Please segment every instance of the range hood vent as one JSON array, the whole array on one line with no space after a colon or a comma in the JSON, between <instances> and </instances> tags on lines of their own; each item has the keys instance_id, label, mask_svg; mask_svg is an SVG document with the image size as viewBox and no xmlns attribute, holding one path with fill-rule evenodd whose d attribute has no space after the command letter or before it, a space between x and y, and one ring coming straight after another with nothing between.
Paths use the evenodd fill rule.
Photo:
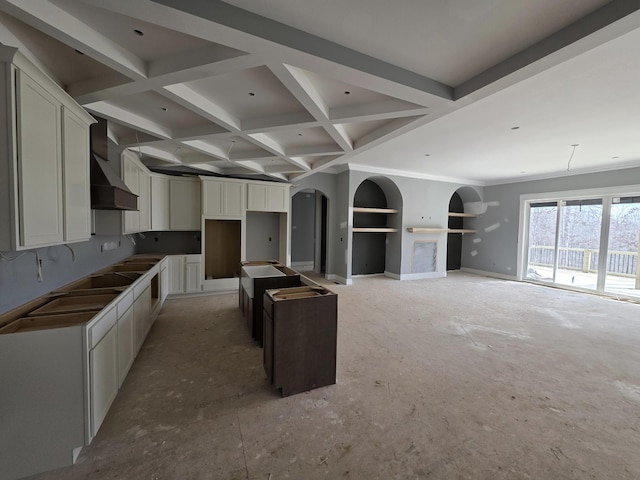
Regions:
<instances>
[{"instance_id":1,"label":"range hood vent","mask_svg":"<svg viewBox=\"0 0 640 480\"><path fill-rule=\"evenodd\" d=\"M121 179L110 166L108 160L107 120L96 117L97 122L91 126L91 142L90 165L91 189L91 208L101 210L138 210L138 196L132 193Z\"/></svg>"},{"instance_id":2,"label":"range hood vent","mask_svg":"<svg viewBox=\"0 0 640 480\"><path fill-rule=\"evenodd\" d=\"M107 161L92 152L90 161L91 173L91 208L105 210L138 210L138 196L132 193L123 182L110 167Z\"/></svg>"}]
</instances>

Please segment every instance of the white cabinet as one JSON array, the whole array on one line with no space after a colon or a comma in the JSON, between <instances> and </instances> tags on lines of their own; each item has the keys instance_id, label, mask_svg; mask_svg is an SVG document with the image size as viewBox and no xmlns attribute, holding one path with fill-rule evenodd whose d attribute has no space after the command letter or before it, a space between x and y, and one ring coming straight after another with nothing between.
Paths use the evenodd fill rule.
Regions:
<instances>
[{"instance_id":1,"label":"white cabinet","mask_svg":"<svg viewBox=\"0 0 640 480\"><path fill-rule=\"evenodd\" d=\"M142 164L134 153L126 149L122 155L122 164L123 180L126 185L134 194L138 196L138 211L127 211L123 212L124 218L124 224L123 233L128 234L149 231L151 227L151 175L147 168Z\"/></svg>"},{"instance_id":2,"label":"white cabinet","mask_svg":"<svg viewBox=\"0 0 640 480\"><path fill-rule=\"evenodd\" d=\"M161 174L151 174L151 230L156 231L164 231L169 230L170 224L169 213L170 215L169 196L169 179Z\"/></svg>"},{"instance_id":3,"label":"white cabinet","mask_svg":"<svg viewBox=\"0 0 640 480\"><path fill-rule=\"evenodd\" d=\"M0 158L0 250L20 250L86 239L90 207L87 200L89 184L88 172L88 127L94 120L57 85L36 68L15 49L0 45L0 112L0 144L4 150ZM66 164L68 176L63 178Z\"/></svg>"},{"instance_id":4,"label":"white cabinet","mask_svg":"<svg viewBox=\"0 0 640 480\"><path fill-rule=\"evenodd\" d=\"M43 245L61 243L64 239L63 228L62 179L61 144L61 106L54 96L23 72L17 71L17 105L18 103L17 120L19 175L18 187L20 210L20 245L26 247L34 247Z\"/></svg>"},{"instance_id":5,"label":"white cabinet","mask_svg":"<svg viewBox=\"0 0 640 480\"><path fill-rule=\"evenodd\" d=\"M89 156L89 125L69 109L63 107L62 127L63 133L62 151L64 192L64 241L69 242L88 240L91 236L90 201L90 169L88 160Z\"/></svg>"},{"instance_id":6,"label":"white cabinet","mask_svg":"<svg viewBox=\"0 0 640 480\"><path fill-rule=\"evenodd\" d=\"M263 183L247 183L247 211L254 211L279 212L287 212L289 209L289 185L271 185Z\"/></svg>"},{"instance_id":7,"label":"white cabinet","mask_svg":"<svg viewBox=\"0 0 640 480\"><path fill-rule=\"evenodd\" d=\"M244 188L245 182L229 180L212 180L205 177L200 177L202 180L202 187L203 191L202 196L202 210L204 216L213 217L225 216L234 217L241 217L244 213Z\"/></svg>"},{"instance_id":8,"label":"white cabinet","mask_svg":"<svg viewBox=\"0 0 640 480\"><path fill-rule=\"evenodd\" d=\"M199 258L197 262L187 262L185 265L185 292L188 293L197 292L201 291L201 268Z\"/></svg>"},{"instance_id":9,"label":"white cabinet","mask_svg":"<svg viewBox=\"0 0 640 480\"><path fill-rule=\"evenodd\" d=\"M144 341L151 323L150 313L151 313L151 286L146 286L142 292L134 294L135 298L133 306L134 312L135 334L135 349L136 353L139 351ZM135 288L133 292L137 292Z\"/></svg>"},{"instance_id":10,"label":"white cabinet","mask_svg":"<svg viewBox=\"0 0 640 480\"><path fill-rule=\"evenodd\" d=\"M134 308L132 304L118 319L117 326L118 352L118 386L121 386L134 360L136 351L135 338L135 327Z\"/></svg>"},{"instance_id":11,"label":"white cabinet","mask_svg":"<svg viewBox=\"0 0 640 480\"><path fill-rule=\"evenodd\" d=\"M184 231L201 230L201 188L199 179L181 178L170 178L169 183L170 211L170 229L174 230Z\"/></svg>"},{"instance_id":12,"label":"white cabinet","mask_svg":"<svg viewBox=\"0 0 640 480\"><path fill-rule=\"evenodd\" d=\"M117 327L113 326L109 331L97 344L89 353L90 385L90 394L91 398L90 407L91 428L92 436L96 434L117 394L119 385L118 378L118 360Z\"/></svg>"},{"instance_id":13,"label":"white cabinet","mask_svg":"<svg viewBox=\"0 0 640 480\"><path fill-rule=\"evenodd\" d=\"M191 254L189 255L175 255L169 256L169 263L167 269L169 273L169 294L193 293L202 291L201 254Z\"/></svg>"}]
</instances>

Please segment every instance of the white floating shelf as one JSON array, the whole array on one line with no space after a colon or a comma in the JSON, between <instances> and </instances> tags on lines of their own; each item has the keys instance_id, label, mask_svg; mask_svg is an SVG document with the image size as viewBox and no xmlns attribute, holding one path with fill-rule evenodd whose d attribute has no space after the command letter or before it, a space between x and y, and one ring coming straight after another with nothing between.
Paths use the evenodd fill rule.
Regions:
<instances>
[{"instance_id":1,"label":"white floating shelf","mask_svg":"<svg viewBox=\"0 0 640 480\"><path fill-rule=\"evenodd\" d=\"M351 230L354 232L367 233L393 233L398 231L399 230L395 228L377 227L355 227Z\"/></svg>"},{"instance_id":2,"label":"white floating shelf","mask_svg":"<svg viewBox=\"0 0 640 480\"><path fill-rule=\"evenodd\" d=\"M394 214L399 212L400 211L396 209L382 208L360 207L353 207L353 212L356 213L373 213L390 214Z\"/></svg>"},{"instance_id":3,"label":"white floating shelf","mask_svg":"<svg viewBox=\"0 0 640 480\"><path fill-rule=\"evenodd\" d=\"M468 213L448 212L448 216L451 217L459 217L470 218L474 218L478 216L477 214L469 213Z\"/></svg>"},{"instance_id":4,"label":"white floating shelf","mask_svg":"<svg viewBox=\"0 0 640 480\"><path fill-rule=\"evenodd\" d=\"M476 230L470 229L459 229L437 228L413 227L408 227L407 230L410 233L476 233Z\"/></svg>"}]
</instances>

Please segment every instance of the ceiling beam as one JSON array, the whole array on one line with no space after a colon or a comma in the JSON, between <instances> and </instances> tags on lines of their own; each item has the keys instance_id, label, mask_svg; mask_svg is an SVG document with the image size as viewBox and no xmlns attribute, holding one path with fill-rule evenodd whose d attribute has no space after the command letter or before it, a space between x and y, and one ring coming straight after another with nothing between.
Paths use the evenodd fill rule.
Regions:
<instances>
[{"instance_id":1,"label":"ceiling beam","mask_svg":"<svg viewBox=\"0 0 640 480\"><path fill-rule=\"evenodd\" d=\"M392 100L358 105L350 105L332 108L329 115L330 119L333 123L350 123L385 120L402 117L422 115L426 115L430 109L423 107Z\"/></svg>"},{"instance_id":2,"label":"ceiling beam","mask_svg":"<svg viewBox=\"0 0 640 480\"><path fill-rule=\"evenodd\" d=\"M282 64L270 64L268 67L280 81L309 112L319 123L339 146L345 151L349 151L353 150L353 145L351 140L345 130L337 127L330 122L329 117L329 108L324 101L310 79L302 70Z\"/></svg>"},{"instance_id":3,"label":"ceiling beam","mask_svg":"<svg viewBox=\"0 0 640 480\"><path fill-rule=\"evenodd\" d=\"M94 30L48 0L0 0L0 5L4 11L52 37L73 48L79 50L131 79L137 80L147 78L147 66L144 61L120 45Z\"/></svg>"},{"instance_id":4,"label":"ceiling beam","mask_svg":"<svg viewBox=\"0 0 640 480\"><path fill-rule=\"evenodd\" d=\"M141 131L164 139L168 139L172 138L172 134L171 130L161 125L146 118L130 112L119 107L114 106L105 102L98 102L83 106L88 110L106 119L126 126L135 130Z\"/></svg>"}]
</instances>

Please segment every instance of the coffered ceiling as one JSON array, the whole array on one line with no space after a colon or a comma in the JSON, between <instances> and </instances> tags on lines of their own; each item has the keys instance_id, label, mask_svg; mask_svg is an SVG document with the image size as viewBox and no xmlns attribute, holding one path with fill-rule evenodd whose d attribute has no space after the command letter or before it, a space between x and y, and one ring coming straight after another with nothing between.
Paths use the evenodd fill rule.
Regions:
<instances>
[{"instance_id":1,"label":"coffered ceiling","mask_svg":"<svg viewBox=\"0 0 640 480\"><path fill-rule=\"evenodd\" d=\"M200 170L222 175L256 176L291 181L318 173L350 168L483 185L640 165L640 88L640 15L638 1L556 0L434 0L416 1L326 0L321 2L286 0L109 0L0 0L0 43L19 48L61 84L86 110L109 120L110 134L118 144L134 149L150 167ZM570 169L566 168L573 144L578 144Z\"/></svg>"}]
</instances>

